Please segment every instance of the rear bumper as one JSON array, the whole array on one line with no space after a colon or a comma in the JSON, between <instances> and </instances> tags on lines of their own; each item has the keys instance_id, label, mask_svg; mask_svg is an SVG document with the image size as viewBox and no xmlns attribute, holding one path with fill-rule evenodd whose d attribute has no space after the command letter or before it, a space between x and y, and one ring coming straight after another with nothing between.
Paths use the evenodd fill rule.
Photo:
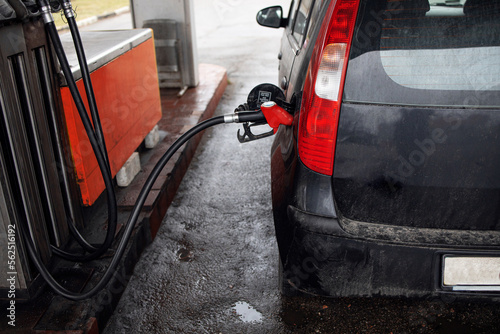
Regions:
<instances>
[{"instance_id":1,"label":"rear bumper","mask_svg":"<svg viewBox=\"0 0 500 334\"><path fill-rule=\"evenodd\" d=\"M440 295L444 294L500 298L500 294L495 292L467 293L451 291L451 288L442 286L442 263L444 255L476 255L499 256L500 252L496 250L469 249L455 246L438 247L390 242L386 240L374 240L364 239L346 232L335 218L329 218L308 214L289 205L288 217L294 228L294 235L284 261L283 276L291 285L306 293L328 296L371 296L376 295L417 297Z\"/></svg>"}]
</instances>

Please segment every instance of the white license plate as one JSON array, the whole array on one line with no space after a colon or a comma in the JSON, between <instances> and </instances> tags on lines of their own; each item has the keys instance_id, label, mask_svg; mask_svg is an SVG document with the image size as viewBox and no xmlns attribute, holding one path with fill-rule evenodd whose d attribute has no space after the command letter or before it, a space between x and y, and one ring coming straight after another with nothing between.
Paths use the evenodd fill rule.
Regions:
<instances>
[{"instance_id":1,"label":"white license plate","mask_svg":"<svg viewBox=\"0 0 500 334\"><path fill-rule=\"evenodd\" d=\"M456 291L500 291L500 257L471 257L449 256L445 256L443 266L443 286L450 287Z\"/></svg>"}]
</instances>

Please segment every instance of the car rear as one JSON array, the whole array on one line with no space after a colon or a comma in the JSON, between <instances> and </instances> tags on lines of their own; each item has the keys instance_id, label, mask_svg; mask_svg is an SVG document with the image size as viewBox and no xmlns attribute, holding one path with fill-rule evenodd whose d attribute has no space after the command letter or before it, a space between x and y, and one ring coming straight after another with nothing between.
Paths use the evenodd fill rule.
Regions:
<instances>
[{"instance_id":1,"label":"car rear","mask_svg":"<svg viewBox=\"0 0 500 334\"><path fill-rule=\"evenodd\" d=\"M500 5L498 1L471 0L449 4L423 1L345 1L326 2L325 16L316 30L316 36L302 90L294 95L299 97L300 109L295 115L297 131L280 133L273 148L273 198L276 226L285 281L298 289L309 293L334 296L387 295L419 296L444 293L498 296L500 290ZM289 149L291 137L296 139L296 147Z\"/></svg>"}]
</instances>

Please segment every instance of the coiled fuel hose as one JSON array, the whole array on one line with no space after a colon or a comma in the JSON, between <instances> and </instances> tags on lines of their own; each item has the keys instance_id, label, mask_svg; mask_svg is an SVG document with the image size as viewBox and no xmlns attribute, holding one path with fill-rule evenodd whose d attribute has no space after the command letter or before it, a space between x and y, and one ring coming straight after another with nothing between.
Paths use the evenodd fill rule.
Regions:
<instances>
[{"instance_id":1,"label":"coiled fuel hose","mask_svg":"<svg viewBox=\"0 0 500 334\"><path fill-rule=\"evenodd\" d=\"M141 212L148 195L162 170L177 150L195 135L208 128L218 124L229 123L262 122L267 121L262 111L249 111L210 118L200 123L189 130L176 140L167 150L157 163L148 177L129 216L125 229L109 265L101 279L90 289L82 293L77 293L70 291L58 283L45 266L38 253L28 232L28 227L24 221L20 222L20 232L26 246L29 256L42 277L56 293L68 299L76 301L90 298L107 286L116 271ZM107 195L109 200L116 202L112 181L109 173L105 171L108 164L103 151L99 146L99 141L96 137L83 103L75 83L54 23L49 5L47 0L38 0L47 31L52 42L68 85L71 91L96 156L105 181ZM77 258L89 259L102 255L102 249L97 249L93 254ZM116 207L111 206L108 210L110 215L116 222ZM110 236L112 242L114 237L115 229L110 227L106 239Z\"/></svg>"},{"instance_id":2,"label":"coiled fuel hose","mask_svg":"<svg viewBox=\"0 0 500 334\"><path fill-rule=\"evenodd\" d=\"M251 112L244 112L222 116L213 117L198 124L186 132L173 143L157 163L146 181L141 191L125 226L125 230L109 266L100 281L92 288L88 291L80 294L72 292L61 286L47 270L36 251L29 236L24 234L25 226L21 231L31 258L37 269L48 284L54 291L62 296L71 300L83 300L91 297L104 288L113 276L126 249L127 244L137 222L147 197L160 173L176 151L195 135L204 130L215 125L226 123L261 122L266 119L261 111L253 111Z\"/></svg>"}]
</instances>

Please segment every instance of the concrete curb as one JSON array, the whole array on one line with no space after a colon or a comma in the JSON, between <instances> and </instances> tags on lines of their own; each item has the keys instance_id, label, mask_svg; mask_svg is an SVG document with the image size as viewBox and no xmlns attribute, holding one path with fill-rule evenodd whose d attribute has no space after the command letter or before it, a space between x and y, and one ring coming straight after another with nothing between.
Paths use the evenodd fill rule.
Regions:
<instances>
[{"instance_id":1,"label":"concrete curb","mask_svg":"<svg viewBox=\"0 0 500 334\"><path fill-rule=\"evenodd\" d=\"M89 25L94 23L100 20L112 17L126 13L130 12L130 8L129 6L125 6L114 11L91 17L82 20L77 22L78 27L81 27ZM69 30L69 27L70 26L66 25L62 27L57 28L59 32Z\"/></svg>"}]
</instances>

